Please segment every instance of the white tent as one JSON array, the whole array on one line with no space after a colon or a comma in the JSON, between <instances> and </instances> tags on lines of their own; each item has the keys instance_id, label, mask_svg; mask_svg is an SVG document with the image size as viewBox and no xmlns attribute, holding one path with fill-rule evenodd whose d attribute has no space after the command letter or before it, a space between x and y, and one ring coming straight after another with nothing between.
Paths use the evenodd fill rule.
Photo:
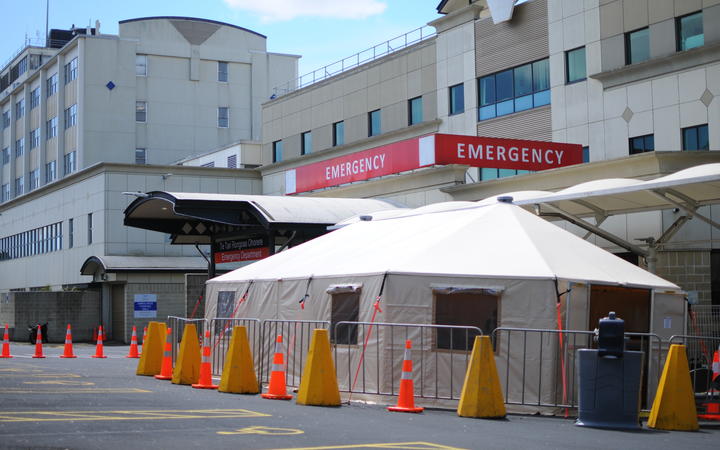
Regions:
<instances>
[{"instance_id":1,"label":"white tent","mask_svg":"<svg viewBox=\"0 0 720 450\"><path fill-rule=\"evenodd\" d=\"M493 326L556 329L558 325L556 304L562 304L563 328L587 328L592 285L619 286L647 290L649 299L650 331L663 334L679 334L683 331L684 303L678 286L625 261L514 205L503 202L484 206L466 202L456 202L450 205L434 205L409 211L398 217L361 220L303 244L208 281L206 318L225 317L225 312L233 311L235 316L292 320L308 319L337 321L334 297L351 292L357 294L359 301L358 321L369 321L373 316L375 300L382 288L382 311L374 319L379 322L430 324L439 323L438 312L453 295L478 295L478 301L497 300L493 320L482 322ZM383 379L399 361L389 360L386 353L378 358L365 357L379 375L378 385L392 381ZM371 338L370 347L383 354L383 345L401 346L403 342L390 342L389 331L380 329ZM443 353L434 366L422 369L441 374L448 369L448 351ZM501 379L510 384L523 368L510 364L510 374L501 374ZM423 350L440 352L437 340L426 340ZM456 386L462 385L463 370L454 370L452 377ZM554 343L546 343L544 358L553 358ZM467 324L478 324L477 318L467 317ZM219 294L226 304L217 309ZM463 319L455 317L450 323L461 324ZM237 303L247 291L247 301ZM302 309L297 300L306 298ZM558 374L543 374L550 380ZM482 329L488 335L493 329Z\"/></svg>"}]
</instances>

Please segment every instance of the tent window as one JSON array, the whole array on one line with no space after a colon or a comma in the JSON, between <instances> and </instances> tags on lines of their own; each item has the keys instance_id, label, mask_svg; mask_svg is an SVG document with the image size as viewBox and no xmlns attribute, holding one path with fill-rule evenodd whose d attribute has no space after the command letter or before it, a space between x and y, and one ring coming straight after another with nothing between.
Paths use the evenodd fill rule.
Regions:
<instances>
[{"instance_id":1,"label":"tent window","mask_svg":"<svg viewBox=\"0 0 720 450\"><path fill-rule=\"evenodd\" d=\"M234 291L219 291L218 294L218 298L216 316L218 318L228 318L232 316L233 310L234 297L235 293Z\"/></svg>"},{"instance_id":2,"label":"tent window","mask_svg":"<svg viewBox=\"0 0 720 450\"><path fill-rule=\"evenodd\" d=\"M490 334L497 326L499 296L488 294L463 293L449 294L435 293L434 323L440 325L474 326L479 328L486 334ZM474 330L454 329L437 329L436 344L437 349L459 350L468 351L472 349L474 338L477 334Z\"/></svg>"},{"instance_id":3,"label":"tent window","mask_svg":"<svg viewBox=\"0 0 720 450\"><path fill-rule=\"evenodd\" d=\"M348 324L340 325L336 330L336 324L340 322L357 322L359 319L359 308L360 290L353 292L337 293L332 295L331 328L330 327L331 340L334 344L349 345L356 345L358 338L358 326L355 324Z\"/></svg>"}]
</instances>

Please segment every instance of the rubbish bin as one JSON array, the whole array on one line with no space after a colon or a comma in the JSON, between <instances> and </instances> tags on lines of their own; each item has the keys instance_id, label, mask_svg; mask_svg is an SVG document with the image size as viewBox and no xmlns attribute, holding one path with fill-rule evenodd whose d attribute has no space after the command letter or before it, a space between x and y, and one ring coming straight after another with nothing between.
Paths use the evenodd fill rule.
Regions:
<instances>
[{"instance_id":1,"label":"rubbish bin","mask_svg":"<svg viewBox=\"0 0 720 450\"><path fill-rule=\"evenodd\" d=\"M578 379L579 401L577 425L590 427L620 429L636 429L640 428L639 415L643 352L639 351L625 351L624 346L624 321L616 317L614 312L610 312L608 317L601 319L597 331L598 349L582 349L577 351L576 370Z\"/></svg>"}]
</instances>

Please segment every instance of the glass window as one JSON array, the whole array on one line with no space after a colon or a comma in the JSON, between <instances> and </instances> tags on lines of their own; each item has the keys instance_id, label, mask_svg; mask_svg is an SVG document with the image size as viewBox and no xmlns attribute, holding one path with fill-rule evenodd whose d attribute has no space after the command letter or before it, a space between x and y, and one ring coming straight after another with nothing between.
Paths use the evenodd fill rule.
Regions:
<instances>
[{"instance_id":1,"label":"glass window","mask_svg":"<svg viewBox=\"0 0 720 450\"><path fill-rule=\"evenodd\" d=\"M581 81L586 79L586 63L585 46L566 52L566 77L567 83L571 83Z\"/></svg>"},{"instance_id":2,"label":"glass window","mask_svg":"<svg viewBox=\"0 0 720 450\"><path fill-rule=\"evenodd\" d=\"M464 84L458 84L449 88L449 115L458 114L464 112Z\"/></svg>"},{"instance_id":3,"label":"glass window","mask_svg":"<svg viewBox=\"0 0 720 450\"><path fill-rule=\"evenodd\" d=\"M30 100L31 100L30 107L31 110L39 106L40 100L40 88L38 87L31 91Z\"/></svg>"},{"instance_id":4,"label":"glass window","mask_svg":"<svg viewBox=\"0 0 720 450\"><path fill-rule=\"evenodd\" d=\"M40 127L30 131L30 149L33 149L38 147L40 142Z\"/></svg>"},{"instance_id":5,"label":"glass window","mask_svg":"<svg viewBox=\"0 0 720 450\"><path fill-rule=\"evenodd\" d=\"M15 119L18 120L24 116L25 108L25 102L23 98L16 103L15 114Z\"/></svg>"},{"instance_id":6,"label":"glass window","mask_svg":"<svg viewBox=\"0 0 720 450\"><path fill-rule=\"evenodd\" d=\"M135 164L142 165L146 164L146 149L142 148L136 148L135 151Z\"/></svg>"},{"instance_id":7,"label":"glass window","mask_svg":"<svg viewBox=\"0 0 720 450\"><path fill-rule=\"evenodd\" d=\"M53 181L57 178L57 168L56 161L54 160L47 163L46 162L45 169L45 183L49 183Z\"/></svg>"},{"instance_id":8,"label":"glass window","mask_svg":"<svg viewBox=\"0 0 720 450\"><path fill-rule=\"evenodd\" d=\"M381 119L380 110L375 110L368 113L368 136L375 136L381 134Z\"/></svg>"},{"instance_id":9,"label":"glass window","mask_svg":"<svg viewBox=\"0 0 720 450\"><path fill-rule=\"evenodd\" d=\"M345 144L344 136L344 121L343 121L333 123L333 146L340 146Z\"/></svg>"},{"instance_id":10,"label":"glass window","mask_svg":"<svg viewBox=\"0 0 720 450\"><path fill-rule=\"evenodd\" d=\"M22 156L24 152L24 138L19 138L21 139L16 140L15 147L15 156L16 158Z\"/></svg>"},{"instance_id":11,"label":"glass window","mask_svg":"<svg viewBox=\"0 0 720 450\"><path fill-rule=\"evenodd\" d=\"M523 96L533 92L532 64L527 64L522 66L518 67L513 70L514 84L514 96L517 97Z\"/></svg>"},{"instance_id":12,"label":"glass window","mask_svg":"<svg viewBox=\"0 0 720 450\"><path fill-rule=\"evenodd\" d=\"M479 79L479 85L480 105L483 106L494 104L496 101L495 75L491 75Z\"/></svg>"},{"instance_id":13,"label":"glass window","mask_svg":"<svg viewBox=\"0 0 720 450\"><path fill-rule=\"evenodd\" d=\"M636 154L645 152L654 151L654 137L653 133L648 135L633 137L629 139L629 154Z\"/></svg>"},{"instance_id":14,"label":"glass window","mask_svg":"<svg viewBox=\"0 0 720 450\"><path fill-rule=\"evenodd\" d=\"M218 107L218 127L221 128L228 128L229 126L229 107Z\"/></svg>"},{"instance_id":15,"label":"glass window","mask_svg":"<svg viewBox=\"0 0 720 450\"><path fill-rule=\"evenodd\" d=\"M589 146L586 146L582 147L582 153L583 163L587 163L590 162L590 151Z\"/></svg>"},{"instance_id":16,"label":"glass window","mask_svg":"<svg viewBox=\"0 0 720 450\"><path fill-rule=\"evenodd\" d=\"M10 185L11 184L7 183L2 185L2 199L1 197L2 202L7 202L10 198Z\"/></svg>"},{"instance_id":17,"label":"glass window","mask_svg":"<svg viewBox=\"0 0 720 450\"><path fill-rule=\"evenodd\" d=\"M682 129L682 140L683 150L687 151L702 150L709 150L708 124L696 126Z\"/></svg>"},{"instance_id":18,"label":"glass window","mask_svg":"<svg viewBox=\"0 0 720 450\"><path fill-rule=\"evenodd\" d=\"M136 122L146 122L147 116L147 109L146 102L144 101L136 101Z\"/></svg>"},{"instance_id":19,"label":"glass window","mask_svg":"<svg viewBox=\"0 0 720 450\"><path fill-rule=\"evenodd\" d=\"M283 154L283 144L281 140L273 142L273 163L279 162L282 161Z\"/></svg>"},{"instance_id":20,"label":"glass window","mask_svg":"<svg viewBox=\"0 0 720 450\"><path fill-rule=\"evenodd\" d=\"M147 76L147 55L138 54L137 56L136 54L136 76Z\"/></svg>"},{"instance_id":21,"label":"glass window","mask_svg":"<svg viewBox=\"0 0 720 450\"><path fill-rule=\"evenodd\" d=\"M58 75L59 74L55 73L46 80L46 84L47 92L46 96L49 98L57 92L57 81Z\"/></svg>"},{"instance_id":22,"label":"glass window","mask_svg":"<svg viewBox=\"0 0 720 450\"><path fill-rule=\"evenodd\" d=\"M551 89L550 88L550 80L549 59L545 59L537 61L532 64L533 86L533 91L537 92Z\"/></svg>"},{"instance_id":23,"label":"glass window","mask_svg":"<svg viewBox=\"0 0 720 450\"><path fill-rule=\"evenodd\" d=\"M4 165L9 163L10 159L10 148L8 147L6 147L2 149L2 164Z\"/></svg>"},{"instance_id":24,"label":"glass window","mask_svg":"<svg viewBox=\"0 0 720 450\"><path fill-rule=\"evenodd\" d=\"M15 194L16 196L21 195L24 193L24 178L25 177L21 176L15 179Z\"/></svg>"},{"instance_id":25,"label":"glass window","mask_svg":"<svg viewBox=\"0 0 720 450\"><path fill-rule=\"evenodd\" d=\"M78 66L77 56L70 61L70 62L65 65L64 70L65 80L65 84L69 83L77 78Z\"/></svg>"},{"instance_id":26,"label":"glass window","mask_svg":"<svg viewBox=\"0 0 720 450\"><path fill-rule=\"evenodd\" d=\"M93 242L93 215L94 214L90 213L87 216L87 241L88 245L92 244Z\"/></svg>"},{"instance_id":27,"label":"glass window","mask_svg":"<svg viewBox=\"0 0 720 450\"><path fill-rule=\"evenodd\" d=\"M49 139L48 140L57 136L57 116L55 116L47 121L46 124L46 139Z\"/></svg>"},{"instance_id":28,"label":"glass window","mask_svg":"<svg viewBox=\"0 0 720 450\"><path fill-rule=\"evenodd\" d=\"M237 155L231 155L227 157L227 167L230 168L237 168Z\"/></svg>"},{"instance_id":29,"label":"glass window","mask_svg":"<svg viewBox=\"0 0 720 450\"><path fill-rule=\"evenodd\" d=\"M33 169L29 174L29 190L33 190L38 188L39 186L40 178L40 174L39 169Z\"/></svg>"},{"instance_id":30,"label":"glass window","mask_svg":"<svg viewBox=\"0 0 720 450\"><path fill-rule=\"evenodd\" d=\"M513 96L513 70L507 70L496 74L496 99L499 103L504 100L511 99Z\"/></svg>"},{"instance_id":31,"label":"glass window","mask_svg":"<svg viewBox=\"0 0 720 450\"><path fill-rule=\"evenodd\" d=\"M480 78L478 82L479 100L478 120L485 120L504 115L545 105L550 104L549 67L548 58L520 66Z\"/></svg>"},{"instance_id":32,"label":"glass window","mask_svg":"<svg viewBox=\"0 0 720 450\"><path fill-rule=\"evenodd\" d=\"M627 33L625 34L626 54L626 64L630 65L648 60L650 56L649 27L648 29L647 27L642 29Z\"/></svg>"},{"instance_id":33,"label":"glass window","mask_svg":"<svg viewBox=\"0 0 720 450\"><path fill-rule=\"evenodd\" d=\"M335 344L346 345L356 345L358 342L358 328L357 324L345 324L336 326L340 322L359 322L359 309L360 291L354 292L336 293L331 295L331 313L330 336L331 342Z\"/></svg>"},{"instance_id":34,"label":"glass window","mask_svg":"<svg viewBox=\"0 0 720 450\"><path fill-rule=\"evenodd\" d=\"M73 248L74 242L74 220L75 219L71 218L68 221L68 248Z\"/></svg>"},{"instance_id":35,"label":"glass window","mask_svg":"<svg viewBox=\"0 0 720 450\"><path fill-rule=\"evenodd\" d=\"M422 97L416 97L409 100L408 103L408 125L413 125L418 124L423 122L423 104Z\"/></svg>"},{"instance_id":36,"label":"glass window","mask_svg":"<svg viewBox=\"0 0 720 450\"><path fill-rule=\"evenodd\" d=\"M2 112L2 124L3 128L5 128L9 127L11 119L10 118L10 112L9 110Z\"/></svg>"},{"instance_id":37,"label":"glass window","mask_svg":"<svg viewBox=\"0 0 720 450\"><path fill-rule=\"evenodd\" d=\"M74 151L64 155L64 175L67 175L76 171L77 167L76 164L76 152Z\"/></svg>"},{"instance_id":38,"label":"glass window","mask_svg":"<svg viewBox=\"0 0 720 450\"><path fill-rule=\"evenodd\" d=\"M77 104L74 104L64 111L65 129L67 129L76 125L77 119Z\"/></svg>"},{"instance_id":39,"label":"glass window","mask_svg":"<svg viewBox=\"0 0 720 450\"><path fill-rule=\"evenodd\" d=\"M311 131L308 131L301 134L301 155L311 154L312 150L312 136Z\"/></svg>"},{"instance_id":40,"label":"glass window","mask_svg":"<svg viewBox=\"0 0 720 450\"><path fill-rule=\"evenodd\" d=\"M228 80L228 62L218 61L218 81L221 82L227 82Z\"/></svg>"},{"instance_id":41,"label":"glass window","mask_svg":"<svg viewBox=\"0 0 720 450\"><path fill-rule=\"evenodd\" d=\"M678 52L702 46L704 45L703 15L701 11L681 17L676 19L677 47Z\"/></svg>"},{"instance_id":42,"label":"glass window","mask_svg":"<svg viewBox=\"0 0 720 450\"><path fill-rule=\"evenodd\" d=\"M435 319L434 323L440 325L473 326L481 329L484 334L490 334L498 325L498 310L499 296L487 294L468 294L464 293L444 294L435 293ZM472 350L473 342L477 332L469 330L455 329L438 329L436 336L436 348L444 349L468 351Z\"/></svg>"}]
</instances>

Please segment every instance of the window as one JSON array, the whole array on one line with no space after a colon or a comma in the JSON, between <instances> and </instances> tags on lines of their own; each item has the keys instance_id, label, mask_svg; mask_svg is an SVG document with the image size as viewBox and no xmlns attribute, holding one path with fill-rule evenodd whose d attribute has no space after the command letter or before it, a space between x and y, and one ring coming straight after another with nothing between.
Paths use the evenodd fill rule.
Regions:
<instances>
[{"instance_id":1,"label":"window","mask_svg":"<svg viewBox=\"0 0 720 450\"><path fill-rule=\"evenodd\" d=\"M2 185L1 200L3 202L10 200L10 187L9 183L7 183Z\"/></svg>"},{"instance_id":2,"label":"window","mask_svg":"<svg viewBox=\"0 0 720 450\"><path fill-rule=\"evenodd\" d=\"M24 152L24 138L19 138L21 139L16 140L15 147L15 156L16 158L22 156Z\"/></svg>"},{"instance_id":3,"label":"window","mask_svg":"<svg viewBox=\"0 0 720 450\"><path fill-rule=\"evenodd\" d=\"M683 150L687 151L700 150L709 150L708 124L696 126L682 129L682 140Z\"/></svg>"},{"instance_id":4,"label":"window","mask_svg":"<svg viewBox=\"0 0 720 450\"><path fill-rule=\"evenodd\" d=\"M630 65L648 60L650 56L649 28L648 27L631 32L625 34L626 64Z\"/></svg>"},{"instance_id":5,"label":"window","mask_svg":"<svg viewBox=\"0 0 720 450\"><path fill-rule=\"evenodd\" d=\"M88 245L92 244L93 242L93 215L94 214L90 213L87 216L87 241Z\"/></svg>"},{"instance_id":6,"label":"window","mask_svg":"<svg viewBox=\"0 0 720 450\"><path fill-rule=\"evenodd\" d=\"M68 248L73 248L74 244L74 220L75 219L71 218L68 221Z\"/></svg>"},{"instance_id":7,"label":"window","mask_svg":"<svg viewBox=\"0 0 720 450\"><path fill-rule=\"evenodd\" d=\"M227 167L230 168L237 168L237 155L231 155L227 157Z\"/></svg>"},{"instance_id":8,"label":"window","mask_svg":"<svg viewBox=\"0 0 720 450\"><path fill-rule=\"evenodd\" d=\"M139 54L137 54L136 57L136 63L135 61L136 69L136 76L147 76L147 55Z\"/></svg>"},{"instance_id":9,"label":"window","mask_svg":"<svg viewBox=\"0 0 720 450\"><path fill-rule=\"evenodd\" d=\"M272 148L273 154L272 152L273 163L279 162L282 161L282 156L283 144L281 140L277 141L276 141L272 143Z\"/></svg>"},{"instance_id":10,"label":"window","mask_svg":"<svg viewBox=\"0 0 720 450\"><path fill-rule=\"evenodd\" d=\"M498 325L498 312L499 296L483 293L461 293L448 294L435 293L434 323L440 325L473 326L481 329L484 334L490 334ZM471 330L445 329L438 329L436 336L436 345L438 349L458 350L467 351L472 350L473 342L477 332Z\"/></svg>"},{"instance_id":11,"label":"window","mask_svg":"<svg viewBox=\"0 0 720 450\"><path fill-rule=\"evenodd\" d=\"M379 109L372 111L368 114L368 136L375 136L381 134L381 113Z\"/></svg>"},{"instance_id":12,"label":"window","mask_svg":"<svg viewBox=\"0 0 720 450\"><path fill-rule=\"evenodd\" d=\"M15 119L17 120L21 119L24 115L25 109L25 101L26 100L22 99L16 103L15 114Z\"/></svg>"},{"instance_id":13,"label":"window","mask_svg":"<svg viewBox=\"0 0 720 450\"><path fill-rule=\"evenodd\" d=\"M503 178L523 174L531 173L530 171L526 170L507 169L487 168L480 168L480 180L489 180Z\"/></svg>"},{"instance_id":14,"label":"window","mask_svg":"<svg viewBox=\"0 0 720 450\"><path fill-rule=\"evenodd\" d=\"M40 88L38 87L31 91L30 100L30 108L31 110L39 106L40 100Z\"/></svg>"},{"instance_id":15,"label":"window","mask_svg":"<svg viewBox=\"0 0 720 450\"><path fill-rule=\"evenodd\" d=\"M345 141L344 136L344 121L343 121L333 123L333 146L339 146L344 145Z\"/></svg>"},{"instance_id":16,"label":"window","mask_svg":"<svg viewBox=\"0 0 720 450\"><path fill-rule=\"evenodd\" d=\"M360 290L354 292L345 292L332 294L331 299L331 317L330 332L331 342L335 344L346 345L356 345L358 341L358 329L357 324L347 324L336 327L336 324L340 322L359 322L359 306Z\"/></svg>"},{"instance_id":17,"label":"window","mask_svg":"<svg viewBox=\"0 0 720 450\"><path fill-rule=\"evenodd\" d=\"M64 66L65 84L69 83L77 78L78 66L77 56Z\"/></svg>"},{"instance_id":18,"label":"window","mask_svg":"<svg viewBox=\"0 0 720 450\"><path fill-rule=\"evenodd\" d=\"M458 84L449 88L449 115L452 115L462 113L464 110L464 84Z\"/></svg>"},{"instance_id":19,"label":"window","mask_svg":"<svg viewBox=\"0 0 720 450\"><path fill-rule=\"evenodd\" d=\"M45 183L49 183L57 179L57 165L55 160L46 163L45 168Z\"/></svg>"},{"instance_id":20,"label":"window","mask_svg":"<svg viewBox=\"0 0 720 450\"><path fill-rule=\"evenodd\" d=\"M221 82L227 82L228 80L228 62L218 61L218 81Z\"/></svg>"},{"instance_id":21,"label":"window","mask_svg":"<svg viewBox=\"0 0 720 450\"><path fill-rule=\"evenodd\" d=\"M702 11L676 18L677 51L683 51L702 46L704 45L703 15Z\"/></svg>"},{"instance_id":22,"label":"window","mask_svg":"<svg viewBox=\"0 0 720 450\"><path fill-rule=\"evenodd\" d=\"M17 234L0 238L0 260L6 260L47 253L62 249L62 223L59 222L19 233ZM5 185L3 185L3 197L5 193Z\"/></svg>"},{"instance_id":23,"label":"window","mask_svg":"<svg viewBox=\"0 0 720 450\"><path fill-rule=\"evenodd\" d=\"M46 93L47 98L51 97L53 95L57 92L57 83L58 75L59 74L55 73L46 80L47 95Z\"/></svg>"},{"instance_id":24,"label":"window","mask_svg":"<svg viewBox=\"0 0 720 450\"><path fill-rule=\"evenodd\" d=\"M38 147L40 142L40 128L36 128L36 129L30 131L30 148L31 150Z\"/></svg>"},{"instance_id":25,"label":"window","mask_svg":"<svg viewBox=\"0 0 720 450\"><path fill-rule=\"evenodd\" d=\"M24 192L24 178L25 177L21 176L15 179L15 195L18 196L23 194Z\"/></svg>"},{"instance_id":26,"label":"window","mask_svg":"<svg viewBox=\"0 0 720 450\"><path fill-rule=\"evenodd\" d=\"M311 131L308 131L301 134L301 155L311 154L312 150L312 136Z\"/></svg>"},{"instance_id":27,"label":"window","mask_svg":"<svg viewBox=\"0 0 720 450\"><path fill-rule=\"evenodd\" d=\"M135 151L135 164L141 165L145 165L146 163L146 149L142 148L136 148Z\"/></svg>"},{"instance_id":28,"label":"window","mask_svg":"<svg viewBox=\"0 0 720 450\"><path fill-rule=\"evenodd\" d=\"M218 127L221 128L228 128L229 124L229 108L227 107L218 107Z\"/></svg>"},{"instance_id":29,"label":"window","mask_svg":"<svg viewBox=\"0 0 720 450\"><path fill-rule=\"evenodd\" d=\"M68 175L76 170L76 152L74 151L64 155L64 175Z\"/></svg>"},{"instance_id":30,"label":"window","mask_svg":"<svg viewBox=\"0 0 720 450\"><path fill-rule=\"evenodd\" d=\"M418 124L423 122L423 106L422 97L416 97L408 101L408 125L413 125Z\"/></svg>"},{"instance_id":31,"label":"window","mask_svg":"<svg viewBox=\"0 0 720 450\"><path fill-rule=\"evenodd\" d=\"M587 163L590 162L590 151L589 146L586 146L582 147L582 161L583 163Z\"/></svg>"},{"instance_id":32,"label":"window","mask_svg":"<svg viewBox=\"0 0 720 450\"><path fill-rule=\"evenodd\" d=\"M23 74L27 71L28 64L27 56L20 60L16 67L17 67L18 75L22 75Z\"/></svg>"},{"instance_id":33,"label":"window","mask_svg":"<svg viewBox=\"0 0 720 450\"><path fill-rule=\"evenodd\" d=\"M29 191L33 190L38 188L40 184L40 173L39 169L33 169L29 174Z\"/></svg>"},{"instance_id":34,"label":"window","mask_svg":"<svg viewBox=\"0 0 720 450\"><path fill-rule=\"evenodd\" d=\"M46 124L46 132L47 138L48 140L57 136L57 116L55 116L47 121Z\"/></svg>"},{"instance_id":35,"label":"window","mask_svg":"<svg viewBox=\"0 0 720 450\"><path fill-rule=\"evenodd\" d=\"M6 147L2 149L2 164L4 165L9 163L10 161L10 148L8 147Z\"/></svg>"},{"instance_id":36,"label":"window","mask_svg":"<svg viewBox=\"0 0 720 450\"><path fill-rule=\"evenodd\" d=\"M585 80L586 78L586 63L585 46L566 52L566 81L568 84Z\"/></svg>"},{"instance_id":37,"label":"window","mask_svg":"<svg viewBox=\"0 0 720 450\"><path fill-rule=\"evenodd\" d=\"M645 152L654 151L654 134L648 134L648 135L633 137L629 139L629 155L637 154Z\"/></svg>"},{"instance_id":38,"label":"window","mask_svg":"<svg viewBox=\"0 0 720 450\"><path fill-rule=\"evenodd\" d=\"M215 166L215 165L214 161L210 161L212 162L208 162L203 164L202 163L200 167L210 168L214 168Z\"/></svg>"},{"instance_id":39,"label":"window","mask_svg":"<svg viewBox=\"0 0 720 450\"><path fill-rule=\"evenodd\" d=\"M10 112L11 111L7 110L2 113L2 124L3 128L5 128L9 127L11 119L10 118Z\"/></svg>"},{"instance_id":40,"label":"window","mask_svg":"<svg viewBox=\"0 0 720 450\"><path fill-rule=\"evenodd\" d=\"M486 120L520 111L550 104L549 61L548 58L482 77L478 80L479 106L478 121Z\"/></svg>"},{"instance_id":41,"label":"window","mask_svg":"<svg viewBox=\"0 0 720 450\"><path fill-rule=\"evenodd\" d=\"M136 101L136 122L146 122L147 107L145 101Z\"/></svg>"},{"instance_id":42,"label":"window","mask_svg":"<svg viewBox=\"0 0 720 450\"><path fill-rule=\"evenodd\" d=\"M75 125L77 120L77 103L68 108L64 111L64 115L65 129L67 129Z\"/></svg>"}]
</instances>

